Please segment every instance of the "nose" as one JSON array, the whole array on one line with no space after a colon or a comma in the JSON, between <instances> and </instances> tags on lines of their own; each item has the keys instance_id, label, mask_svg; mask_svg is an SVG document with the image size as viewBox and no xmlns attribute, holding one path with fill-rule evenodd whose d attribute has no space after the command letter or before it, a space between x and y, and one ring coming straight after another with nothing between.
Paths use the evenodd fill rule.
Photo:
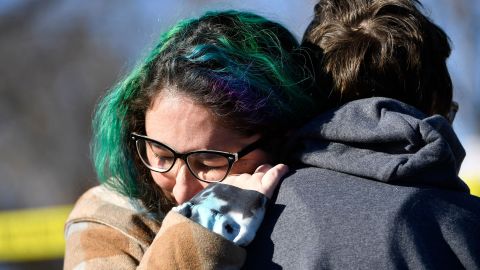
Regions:
<instances>
[{"instance_id":1,"label":"nose","mask_svg":"<svg viewBox=\"0 0 480 270\"><path fill-rule=\"evenodd\" d=\"M193 176L184 161L178 160L171 172L175 175L172 176L175 178L175 184L172 191L172 194L177 203L177 204L181 204L189 200L196 194L207 186L207 183L202 182Z\"/></svg>"}]
</instances>

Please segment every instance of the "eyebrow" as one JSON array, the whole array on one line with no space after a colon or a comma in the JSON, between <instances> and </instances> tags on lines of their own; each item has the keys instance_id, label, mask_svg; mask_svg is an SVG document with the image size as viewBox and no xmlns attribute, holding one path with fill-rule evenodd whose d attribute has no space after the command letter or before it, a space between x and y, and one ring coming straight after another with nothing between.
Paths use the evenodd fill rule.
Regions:
<instances>
[{"instance_id":1,"label":"eyebrow","mask_svg":"<svg viewBox=\"0 0 480 270\"><path fill-rule=\"evenodd\" d=\"M202 149L197 148L192 150L184 151L179 151L175 148L168 144L163 142L162 141L151 137L147 135L140 134L135 132L133 132L130 134L137 136L162 144L166 146L178 154L184 154L199 151L215 151L233 154L237 154L239 159L244 156L248 154L256 149L261 147L264 143L267 140L263 137L261 137L255 141L249 144L248 144L239 150L237 151L231 151L221 150L213 148L206 148Z\"/></svg>"}]
</instances>

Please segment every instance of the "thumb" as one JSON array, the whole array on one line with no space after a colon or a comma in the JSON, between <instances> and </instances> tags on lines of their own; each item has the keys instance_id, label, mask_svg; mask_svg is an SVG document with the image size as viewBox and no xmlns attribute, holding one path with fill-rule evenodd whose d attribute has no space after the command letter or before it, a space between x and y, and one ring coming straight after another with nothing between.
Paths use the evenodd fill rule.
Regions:
<instances>
[{"instance_id":1,"label":"thumb","mask_svg":"<svg viewBox=\"0 0 480 270\"><path fill-rule=\"evenodd\" d=\"M278 164L272 168L268 170L262 178L262 187L263 185L265 191L265 195L269 198L272 196L275 189L284 175L288 173L289 169L287 165L283 164Z\"/></svg>"}]
</instances>

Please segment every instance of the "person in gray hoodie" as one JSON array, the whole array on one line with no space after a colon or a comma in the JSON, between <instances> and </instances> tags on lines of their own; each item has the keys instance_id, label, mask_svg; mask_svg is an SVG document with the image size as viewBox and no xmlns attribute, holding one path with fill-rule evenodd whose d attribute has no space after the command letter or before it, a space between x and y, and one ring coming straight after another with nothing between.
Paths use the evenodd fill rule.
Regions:
<instances>
[{"instance_id":1,"label":"person in gray hoodie","mask_svg":"<svg viewBox=\"0 0 480 270\"><path fill-rule=\"evenodd\" d=\"M470 195L468 187L457 175L466 152L450 126L457 106L452 100L452 83L445 63L451 51L446 33L421 13L421 4L413 0L321 0L315 7L315 17L306 31L303 42L313 60L312 70L316 77L320 97L326 100L330 108L293 133L285 148L286 155L293 173L283 181L254 242L248 248L245 269L480 269L480 198Z\"/></svg>"}]
</instances>

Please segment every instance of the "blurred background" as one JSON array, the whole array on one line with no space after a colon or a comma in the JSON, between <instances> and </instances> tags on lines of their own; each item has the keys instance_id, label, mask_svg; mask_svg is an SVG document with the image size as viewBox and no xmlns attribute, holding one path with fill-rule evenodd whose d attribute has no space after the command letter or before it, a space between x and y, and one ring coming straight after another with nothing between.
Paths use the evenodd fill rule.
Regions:
<instances>
[{"instance_id":1,"label":"blurred background","mask_svg":"<svg viewBox=\"0 0 480 270\"><path fill-rule=\"evenodd\" d=\"M161 33L180 19L199 15L208 10L237 9L252 11L282 23L300 38L312 17L315 0L232 0L228 1L200 0L125 1L37 0L0 0L0 243L0 269L62 269L63 241L63 223L73 203L85 190L97 183L89 157L90 123L93 109L100 96L110 87L146 53ZM455 90L454 99L461 105L454 126L468 154L460 173L478 196L480 192L480 118L480 0L422 0L428 15L449 34L453 45L453 51L449 64Z\"/></svg>"}]
</instances>

